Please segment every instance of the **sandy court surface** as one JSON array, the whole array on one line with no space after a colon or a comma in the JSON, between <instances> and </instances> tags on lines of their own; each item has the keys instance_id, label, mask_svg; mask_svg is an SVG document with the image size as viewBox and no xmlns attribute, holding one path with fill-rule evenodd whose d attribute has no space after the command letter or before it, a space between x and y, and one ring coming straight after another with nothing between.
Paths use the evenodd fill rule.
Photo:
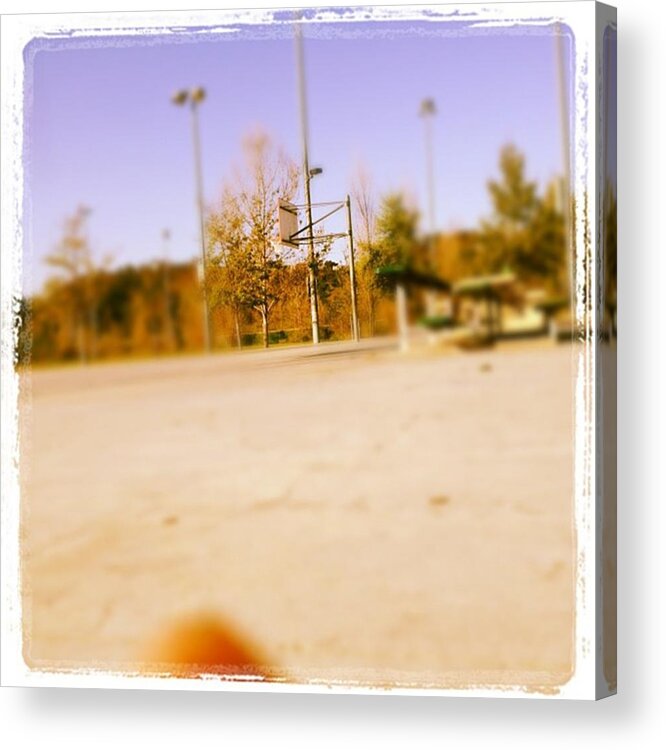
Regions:
<instances>
[{"instance_id":1,"label":"sandy court surface","mask_svg":"<svg viewBox=\"0 0 666 750\"><path fill-rule=\"evenodd\" d=\"M229 619L258 644L271 662L301 679L347 680L371 683L434 684L497 682L542 685L563 683L572 669L574 598L572 484L572 347L526 346L450 356L424 352L405 356L391 350L350 351L350 347L326 345L319 356L300 349L37 371L26 378L23 407L22 522L26 657L36 666L131 668L168 624L180 616L204 611Z\"/></svg>"}]
</instances>

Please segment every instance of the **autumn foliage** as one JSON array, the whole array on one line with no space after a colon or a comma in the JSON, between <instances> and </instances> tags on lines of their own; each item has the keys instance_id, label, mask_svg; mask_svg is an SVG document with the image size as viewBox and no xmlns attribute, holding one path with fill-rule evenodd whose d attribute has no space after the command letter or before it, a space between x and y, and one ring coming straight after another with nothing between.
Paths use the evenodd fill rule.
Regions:
<instances>
[{"instance_id":1,"label":"autumn foliage","mask_svg":"<svg viewBox=\"0 0 666 750\"><path fill-rule=\"evenodd\" d=\"M296 199L300 176L295 163L260 130L244 139L237 166L206 214L206 275L201 280L197 260L176 263L163 260L111 269L110 257L98 262L88 241L87 224L90 210L82 206L64 221L61 240L45 260L57 272L37 295L20 300L17 355L18 362L86 361L118 357L150 356L203 350L202 282L206 285L214 350L311 342L309 262L305 248L287 248L278 242L277 201ZM500 152L499 178L488 182L492 212L478 226L424 238L415 201L397 190L378 196L368 172L360 168L351 189L354 219L357 294L362 337L395 332L394 289L377 270L397 265L420 269L453 283L463 277L511 270L523 284L541 287L552 294L567 295L562 188L555 181L540 196L537 184L526 179L525 157L511 145ZM352 338L349 249L332 253L331 241L317 241L314 261L319 309L320 338L325 341Z\"/></svg>"}]
</instances>

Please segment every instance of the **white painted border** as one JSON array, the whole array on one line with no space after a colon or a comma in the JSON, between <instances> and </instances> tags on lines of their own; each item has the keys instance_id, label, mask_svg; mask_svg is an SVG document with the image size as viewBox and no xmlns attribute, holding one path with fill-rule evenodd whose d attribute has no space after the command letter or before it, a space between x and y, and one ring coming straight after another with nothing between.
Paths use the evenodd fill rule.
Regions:
<instances>
[{"instance_id":1,"label":"white painted border","mask_svg":"<svg viewBox=\"0 0 666 750\"><path fill-rule=\"evenodd\" d=\"M223 33L223 25L273 23L278 10L265 10L40 15L3 17L1 30L2 98L1 162L2 176L1 278L2 346L1 350L2 446L1 460L2 494L2 685L15 685L179 690L183 689L280 692L426 695L541 698L550 696L521 688L475 688L467 690L374 689L355 686L228 682L217 680L166 679L95 673L48 673L29 669L22 659L21 604L19 593L19 526L18 379L13 366L15 300L20 294L22 231L23 47L35 37L66 35L70 37L181 33L191 27L208 27L205 32ZM574 190L578 221L575 228L577 247L588 247L588 254L579 253L574 271L576 319L584 334L575 361L575 520L577 539L575 674L557 693L556 698L595 699L596 560L595 461L594 341L596 337L595 300L596 209L597 191L595 162L596 144L596 45L595 2L584 0L580 2L561 2L357 8L340 16L334 9L308 10L312 22L371 20L465 21L479 27L508 27L560 22L571 28L575 41ZM588 198L588 226L581 220L585 194ZM589 291L584 303L582 290Z\"/></svg>"}]
</instances>

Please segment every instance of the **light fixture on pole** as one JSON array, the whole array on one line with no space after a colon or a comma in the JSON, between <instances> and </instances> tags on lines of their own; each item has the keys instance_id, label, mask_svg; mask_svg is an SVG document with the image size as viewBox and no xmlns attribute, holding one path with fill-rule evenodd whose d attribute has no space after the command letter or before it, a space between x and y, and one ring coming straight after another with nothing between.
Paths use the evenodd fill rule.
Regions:
<instances>
[{"instance_id":1,"label":"light fixture on pole","mask_svg":"<svg viewBox=\"0 0 666 750\"><path fill-rule=\"evenodd\" d=\"M424 131L426 164L428 199L428 229L430 236L429 248L430 252L430 263L434 265L434 253L433 242L435 230L435 196L432 121L437 112L435 102L432 98L426 98L421 103L419 114L423 119L424 123Z\"/></svg>"},{"instance_id":2,"label":"light fixture on pole","mask_svg":"<svg viewBox=\"0 0 666 750\"><path fill-rule=\"evenodd\" d=\"M207 353L211 351L211 333L207 294L205 221L204 216L204 205L200 137L198 115L198 106L205 100L206 94L204 87L197 87L190 90L184 89L175 93L172 98L172 102L179 107L189 103L192 117L192 133L194 153L195 175L196 194L199 217L201 250L203 316L204 348Z\"/></svg>"},{"instance_id":3,"label":"light fixture on pole","mask_svg":"<svg viewBox=\"0 0 666 750\"><path fill-rule=\"evenodd\" d=\"M424 122L424 132L428 201L428 263L434 273L437 269L435 247L435 190L432 121L437 112L434 98L424 98L421 103L419 114ZM425 301L428 315L433 315L435 311L435 296L433 292L427 292Z\"/></svg>"}]
</instances>

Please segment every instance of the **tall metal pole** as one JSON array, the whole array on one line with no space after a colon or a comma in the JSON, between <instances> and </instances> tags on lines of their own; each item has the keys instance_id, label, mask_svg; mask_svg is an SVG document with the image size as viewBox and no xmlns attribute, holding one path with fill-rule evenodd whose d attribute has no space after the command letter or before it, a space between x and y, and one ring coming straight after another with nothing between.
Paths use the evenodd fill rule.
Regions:
<instances>
[{"instance_id":1,"label":"tall metal pole","mask_svg":"<svg viewBox=\"0 0 666 750\"><path fill-rule=\"evenodd\" d=\"M428 262L432 271L436 272L435 243L435 190L433 137L432 120L437 111L434 100L429 98L422 101L420 112L424 122L424 135L428 201ZM435 311L435 292L429 291L426 295L426 306L428 315L433 315Z\"/></svg>"},{"instance_id":2,"label":"tall metal pole","mask_svg":"<svg viewBox=\"0 0 666 750\"><path fill-rule=\"evenodd\" d=\"M307 223L310 228L308 232L309 239L308 262L309 269L308 278L313 344L319 344L318 301L316 265L313 237L311 196L310 183L311 177L309 164L308 145L307 105L305 80L303 47L300 23L295 23L295 32L296 59L297 67L301 126L303 160L303 173Z\"/></svg>"},{"instance_id":3,"label":"tall metal pole","mask_svg":"<svg viewBox=\"0 0 666 750\"><path fill-rule=\"evenodd\" d=\"M198 100L192 95L191 101L192 125L197 202L199 215L202 268L202 280L203 320L204 342L204 349L208 354L211 350L211 337L207 290L205 225L204 212L203 181L202 174L198 113L197 109Z\"/></svg>"},{"instance_id":4,"label":"tall metal pole","mask_svg":"<svg viewBox=\"0 0 666 750\"><path fill-rule=\"evenodd\" d=\"M433 103L432 108L423 113L424 125L425 145L428 197L428 223L430 238L429 248L430 252L430 262L434 264L434 256L433 241L435 229L435 191L434 168L434 157L432 123L432 117L435 112Z\"/></svg>"},{"instance_id":5,"label":"tall metal pole","mask_svg":"<svg viewBox=\"0 0 666 750\"><path fill-rule=\"evenodd\" d=\"M348 230L349 248L349 262L350 282L351 296L352 318L352 335L354 341L360 341L360 332L357 305L354 246L352 224L351 203L349 194L346 197L346 203Z\"/></svg>"},{"instance_id":6,"label":"tall metal pole","mask_svg":"<svg viewBox=\"0 0 666 750\"><path fill-rule=\"evenodd\" d=\"M564 46L565 38L563 26L558 23L555 27L556 63L558 87L558 98L560 117L562 156L564 176L560 186L560 197L564 220L565 249L566 261L566 295L571 296L573 288L573 262L574 246L572 233L571 202L570 137L570 121L567 97L566 74Z\"/></svg>"},{"instance_id":7,"label":"tall metal pole","mask_svg":"<svg viewBox=\"0 0 666 750\"><path fill-rule=\"evenodd\" d=\"M164 313L164 327L166 348L173 348L175 344L175 339L171 308L169 276L169 243L171 234L168 229L162 229L163 253L162 261L163 271L163 279Z\"/></svg>"}]
</instances>

